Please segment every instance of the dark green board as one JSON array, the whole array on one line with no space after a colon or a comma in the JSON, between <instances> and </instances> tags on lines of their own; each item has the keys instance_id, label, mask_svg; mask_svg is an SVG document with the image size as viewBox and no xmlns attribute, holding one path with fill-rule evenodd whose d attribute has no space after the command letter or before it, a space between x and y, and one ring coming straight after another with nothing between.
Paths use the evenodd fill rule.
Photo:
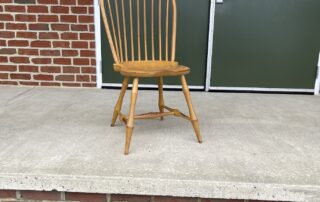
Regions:
<instances>
[{"instance_id":1,"label":"dark green board","mask_svg":"<svg viewBox=\"0 0 320 202\"><path fill-rule=\"evenodd\" d=\"M176 59L179 63L191 67L191 73L187 77L189 85L204 86L206 70L207 46L208 31L209 23L209 10L210 0L177 0L178 13L177 40ZM102 25L101 33L102 39L102 63L103 83L122 83L122 78L118 73L113 71L113 60L103 24ZM174 77L165 79L165 84L173 85L176 84L180 84L179 79ZM156 80L144 79L140 83L154 84ZM132 1L135 3L135 0Z\"/></svg>"},{"instance_id":2,"label":"dark green board","mask_svg":"<svg viewBox=\"0 0 320 202\"><path fill-rule=\"evenodd\" d=\"M213 53L211 86L224 87L259 87L282 88L298 88L313 89L316 73L316 68L320 46L320 0L225 0L223 4L216 4L215 23Z\"/></svg>"}]
</instances>

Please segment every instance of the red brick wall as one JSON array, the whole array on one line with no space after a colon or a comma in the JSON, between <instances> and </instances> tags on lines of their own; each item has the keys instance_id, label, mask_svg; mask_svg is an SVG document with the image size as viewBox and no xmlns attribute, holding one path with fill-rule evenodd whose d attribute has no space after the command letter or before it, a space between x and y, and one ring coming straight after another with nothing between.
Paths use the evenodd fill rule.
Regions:
<instances>
[{"instance_id":1,"label":"red brick wall","mask_svg":"<svg viewBox=\"0 0 320 202\"><path fill-rule=\"evenodd\" d=\"M63 201L86 202L266 202L268 201L245 200L221 199L214 199L192 198L177 197L163 196L147 196L131 195L109 194L97 194L81 193L63 192L49 191L51 192L37 191L24 191L4 190L0 190L0 201L5 202L26 202L32 200L37 200L38 202L45 201Z\"/></svg>"},{"instance_id":2,"label":"red brick wall","mask_svg":"<svg viewBox=\"0 0 320 202\"><path fill-rule=\"evenodd\" d=\"M93 0L0 0L0 85L25 85L48 86L83 87L96 87L95 61L94 20Z\"/></svg>"}]
</instances>

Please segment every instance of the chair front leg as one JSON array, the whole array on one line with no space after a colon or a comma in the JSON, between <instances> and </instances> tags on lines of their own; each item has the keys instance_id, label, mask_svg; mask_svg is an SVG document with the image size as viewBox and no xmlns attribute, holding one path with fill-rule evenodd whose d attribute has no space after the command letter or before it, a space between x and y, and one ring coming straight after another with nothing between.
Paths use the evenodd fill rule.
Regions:
<instances>
[{"instance_id":1,"label":"chair front leg","mask_svg":"<svg viewBox=\"0 0 320 202\"><path fill-rule=\"evenodd\" d=\"M201 143L202 143L202 137L200 131L198 120L194 110L193 107L189 90L187 83L187 82L184 75L183 75L179 78L181 79L182 87L183 92L187 103L191 120L192 124L196 134L198 142Z\"/></svg>"},{"instance_id":2,"label":"chair front leg","mask_svg":"<svg viewBox=\"0 0 320 202\"><path fill-rule=\"evenodd\" d=\"M124 96L128 86L129 78L130 77L125 77L122 83L121 91L116 105L114 109L114 111L112 119L111 127L113 127L115 124L117 118L121 110Z\"/></svg>"},{"instance_id":3,"label":"chair front leg","mask_svg":"<svg viewBox=\"0 0 320 202\"><path fill-rule=\"evenodd\" d=\"M163 77L159 77L158 84L159 97L158 104L159 108L159 112L162 113L164 112L164 104L163 89ZM161 120L165 119L163 118L165 117L161 116Z\"/></svg>"},{"instance_id":4,"label":"chair front leg","mask_svg":"<svg viewBox=\"0 0 320 202\"><path fill-rule=\"evenodd\" d=\"M138 78L134 78L133 83L131 99L130 109L127 122L126 131L125 149L125 154L126 156L129 152L129 150L131 139L134 126L134 117L136 101L138 93L138 84L139 80Z\"/></svg>"}]
</instances>

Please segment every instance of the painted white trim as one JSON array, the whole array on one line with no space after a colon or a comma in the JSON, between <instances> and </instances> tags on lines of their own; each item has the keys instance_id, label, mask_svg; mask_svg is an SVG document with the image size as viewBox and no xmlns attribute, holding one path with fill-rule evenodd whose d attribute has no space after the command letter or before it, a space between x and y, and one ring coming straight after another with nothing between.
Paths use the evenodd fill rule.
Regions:
<instances>
[{"instance_id":1,"label":"painted white trim","mask_svg":"<svg viewBox=\"0 0 320 202\"><path fill-rule=\"evenodd\" d=\"M102 83L102 86L105 87L120 87L123 85L119 83ZM164 85L163 87L166 89L182 89L181 85ZM150 84L139 84L139 87L146 88L158 88L158 85ZM204 89L204 86L189 86L189 89L202 90ZM133 84L129 84L129 87L133 86L131 85Z\"/></svg>"},{"instance_id":2,"label":"painted white trim","mask_svg":"<svg viewBox=\"0 0 320 202\"><path fill-rule=\"evenodd\" d=\"M94 15L95 33L95 41L96 59L96 80L97 88L102 88L102 66L101 47L101 32L100 13L100 9L99 0L94 0Z\"/></svg>"},{"instance_id":3,"label":"painted white trim","mask_svg":"<svg viewBox=\"0 0 320 202\"><path fill-rule=\"evenodd\" d=\"M306 89L282 88L269 88L251 87L210 87L210 90L216 90L233 91L256 91L273 92L295 92L313 93L314 91L314 89Z\"/></svg>"},{"instance_id":4,"label":"painted white trim","mask_svg":"<svg viewBox=\"0 0 320 202\"><path fill-rule=\"evenodd\" d=\"M215 9L215 0L211 0L210 7L210 17L209 24L208 41L208 45L207 62L206 75L206 79L205 90L209 92L211 80L212 61L213 45L214 23Z\"/></svg>"},{"instance_id":5,"label":"painted white trim","mask_svg":"<svg viewBox=\"0 0 320 202\"><path fill-rule=\"evenodd\" d=\"M314 91L314 95L319 95L320 91L319 93L320 89L320 53L319 51L319 56L317 68L317 73L315 83Z\"/></svg>"}]
</instances>

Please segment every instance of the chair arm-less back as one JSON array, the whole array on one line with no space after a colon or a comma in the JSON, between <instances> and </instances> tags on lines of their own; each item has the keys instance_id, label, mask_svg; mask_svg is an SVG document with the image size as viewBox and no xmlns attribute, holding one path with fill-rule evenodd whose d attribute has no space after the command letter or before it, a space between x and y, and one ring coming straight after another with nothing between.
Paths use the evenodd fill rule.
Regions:
<instances>
[{"instance_id":1,"label":"chair arm-less back","mask_svg":"<svg viewBox=\"0 0 320 202\"><path fill-rule=\"evenodd\" d=\"M177 11L176 0L100 0L101 13L111 51L115 64L119 63L131 61L175 61L176 39L177 15ZM168 26L170 22L172 26ZM169 34L171 31L171 37ZM165 36L163 40L163 35ZM148 26L149 23L150 29Z\"/></svg>"}]
</instances>

